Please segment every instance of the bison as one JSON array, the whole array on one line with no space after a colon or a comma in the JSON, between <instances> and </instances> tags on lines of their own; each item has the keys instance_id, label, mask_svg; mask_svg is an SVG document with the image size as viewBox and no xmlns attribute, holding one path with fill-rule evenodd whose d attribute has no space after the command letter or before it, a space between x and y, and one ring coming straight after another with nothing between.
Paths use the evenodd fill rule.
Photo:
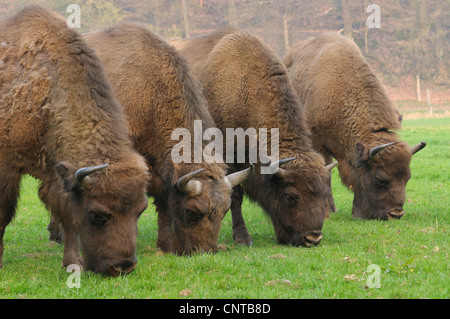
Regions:
<instances>
[{"instance_id":1,"label":"bison","mask_svg":"<svg viewBox=\"0 0 450 319\"><path fill-rule=\"evenodd\" d=\"M328 211L327 198L331 192L327 182L331 173L325 168L324 159L313 149L298 99L289 79L285 66L272 50L258 38L248 32L231 28L226 28L207 36L186 40L173 40L172 42L187 59L193 69L194 75L199 78L212 116L219 128L224 132L228 128L257 129L279 129L279 161L271 161L271 165L278 167L274 174L260 174L266 160L258 159L255 163L255 173L233 192L231 208L233 224L233 237L237 243L251 244L252 239L243 221L241 207L244 191L252 201L257 202L271 219L278 243L299 246L317 245L322 237L322 228L325 215ZM239 169L250 162L247 142L245 164L234 161L234 168ZM273 144L271 139L267 144Z\"/></svg>"},{"instance_id":2,"label":"bison","mask_svg":"<svg viewBox=\"0 0 450 319\"><path fill-rule=\"evenodd\" d=\"M58 217L64 230L64 254L62 266L77 264L89 270L114 276L131 272L136 267L137 261L135 256L138 218L147 205L146 187L149 176L145 160L134 148L128 133L127 119L123 109L113 94L100 60L78 32L68 28L64 19L52 11L36 6L29 6L0 24L0 189L0 267L2 266L3 238L6 227L14 217L22 174L29 174L40 180L39 195L50 211ZM83 255L81 259L79 248L80 242Z\"/></svg>"},{"instance_id":3,"label":"bison","mask_svg":"<svg viewBox=\"0 0 450 319\"><path fill-rule=\"evenodd\" d=\"M203 130L216 126L209 112L199 82L192 75L185 59L166 41L143 26L135 23L122 23L108 30L85 34L85 38L89 45L94 48L102 60L107 74L110 78L116 94L126 111L130 127L130 133L136 148L147 160L152 176L148 192L154 199L158 215L158 235L157 246L164 251L171 251L178 254L188 254L198 251L216 251L218 237L222 221L231 204L231 191L233 187L240 184L252 172L249 168L227 175L228 166L223 163L209 162L196 162L192 152L189 161L178 163L172 159L172 150L179 140L171 136L176 128L185 128L193 132L195 120L201 120Z\"/></svg>"},{"instance_id":4,"label":"bison","mask_svg":"<svg viewBox=\"0 0 450 319\"><path fill-rule=\"evenodd\" d=\"M293 84L305 109L307 123L312 133L313 147L320 152L328 163L334 158L338 160L338 168L342 182L354 192L352 213L354 217L368 219L384 219L401 218L404 214L403 205L405 201L405 185L412 175L409 166L412 155L427 145L423 142L411 147L399 139L395 131L401 129L401 116L394 108L381 82L371 69L354 42L337 33L330 32L306 39L290 49L285 56L284 61Z\"/></svg>"}]
</instances>

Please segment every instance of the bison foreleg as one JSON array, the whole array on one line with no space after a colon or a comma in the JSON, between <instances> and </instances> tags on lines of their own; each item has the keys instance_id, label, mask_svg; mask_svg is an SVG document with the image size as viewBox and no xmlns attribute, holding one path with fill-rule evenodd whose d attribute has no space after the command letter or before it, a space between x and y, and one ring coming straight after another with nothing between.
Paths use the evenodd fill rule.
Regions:
<instances>
[{"instance_id":1,"label":"bison foreleg","mask_svg":"<svg viewBox=\"0 0 450 319\"><path fill-rule=\"evenodd\" d=\"M78 241L78 233L71 227L64 227L64 254L62 264L63 268L73 264L79 265L79 266L83 267L83 260L80 255Z\"/></svg>"},{"instance_id":2,"label":"bison foreleg","mask_svg":"<svg viewBox=\"0 0 450 319\"><path fill-rule=\"evenodd\" d=\"M166 252L170 252L172 247L172 221L167 211L158 206L156 202L155 203L157 207L158 217L158 230L157 247L161 249L162 251Z\"/></svg>"},{"instance_id":3,"label":"bison foreleg","mask_svg":"<svg viewBox=\"0 0 450 319\"><path fill-rule=\"evenodd\" d=\"M4 247L3 239L6 227L10 222L14 216L16 210L17 202L19 196L20 184L20 175L13 178L9 178L0 171L0 269L3 265L2 263L2 259Z\"/></svg>"},{"instance_id":4,"label":"bison foreleg","mask_svg":"<svg viewBox=\"0 0 450 319\"><path fill-rule=\"evenodd\" d=\"M325 165L329 165L329 164L333 163L333 158L332 156L325 146L321 144L321 139L314 136L313 136L312 140L314 149L315 149L321 154L325 161ZM328 202L329 212L333 213L337 212L337 210L332 193L331 176L332 172L330 170L330 175L327 183L330 189L330 194L328 198ZM328 211L325 216L326 218L330 217Z\"/></svg>"},{"instance_id":5,"label":"bison foreleg","mask_svg":"<svg viewBox=\"0 0 450 319\"><path fill-rule=\"evenodd\" d=\"M330 175L327 182L330 190L328 198L328 202L329 212L333 213L337 212L337 208L335 204L334 199L332 192L331 176L332 172L330 170ZM326 165L331 164L333 160L330 155L330 160L326 159ZM325 217L329 217L329 213L327 213Z\"/></svg>"},{"instance_id":6,"label":"bison foreleg","mask_svg":"<svg viewBox=\"0 0 450 319\"><path fill-rule=\"evenodd\" d=\"M249 246L253 244L252 238L246 227L244 219L242 214L243 191L240 185L234 187L232 192L231 203L232 222L233 234L233 238L236 244L241 244Z\"/></svg>"},{"instance_id":7,"label":"bison foreleg","mask_svg":"<svg viewBox=\"0 0 450 319\"><path fill-rule=\"evenodd\" d=\"M60 223L58 218L53 214L51 214L50 221L48 225L47 229L50 233L49 240L52 241L59 243L63 243L64 233L63 229Z\"/></svg>"},{"instance_id":8,"label":"bison foreleg","mask_svg":"<svg viewBox=\"0 0 450 319\"><path fill-rule=\"evenodd\" d=\"M64 254L62 263L62 267L66 267L72 264L83 266L83 260L80 255L78 241L78 234L74 227L70 211L69 198L63 195L61 188L59 183L51 180L45 180L41 182L39 189L39 197L44 203L46 207L51 213L51 217L49 225L47 229L50 231L50 240L53 240L64 243Z\"/></svg>"}]
</instances>

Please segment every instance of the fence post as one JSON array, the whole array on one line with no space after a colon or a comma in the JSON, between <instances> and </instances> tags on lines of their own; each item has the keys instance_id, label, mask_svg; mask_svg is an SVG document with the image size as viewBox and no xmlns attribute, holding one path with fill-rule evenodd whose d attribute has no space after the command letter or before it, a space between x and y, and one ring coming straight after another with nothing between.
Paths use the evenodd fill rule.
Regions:
<instances>
[{"instance_id":1,"label":"fence post","mask_svg":"<svg viewBox=\"0 0 450 319\"><path fill-rule=\"evenodd\" d=\"M181 4L183 19L184 24L185 38L188 39L190 38L190 34L188 17L186 1L185 0L181 0Z\"/></svg>"},{"instance_id":2,"label":"fence post","mask_svg":"<svg viewBox=\"0 0 450 319\"><path fill-rule=\"evenodd\" d=\"M419 102L421 102L421 94L420 83L420 79L419 75L416 75L417 89L417 97Z\"/></svg>"},{"instance_id":3,"label":"fence post","mask_svg":"<svg viewBox=\"0 0 450 319\"><path fill-rule=\"evenodd\" d=\"M287 14L284 14L283 19L284 31L284 35L285 49L288 50L290 49L289 38L288 27Z\"/></svg>"},{"instance_id":4,"label":"fence post","mask_svg":"<svg viewBox=\"0 0 450 319\"><path fill-rule=\"evenodd\" d=\"M428 106L429 110L429 114L432 115L432 107L430 94L430 90L428 89L426 89L427 101Z\"/></svg>"}]
</instances>

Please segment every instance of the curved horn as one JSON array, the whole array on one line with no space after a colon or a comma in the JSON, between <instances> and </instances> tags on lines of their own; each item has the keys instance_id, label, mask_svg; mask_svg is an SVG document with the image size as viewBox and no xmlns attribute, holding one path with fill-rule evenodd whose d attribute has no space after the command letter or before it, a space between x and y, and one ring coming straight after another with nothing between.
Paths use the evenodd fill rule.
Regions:
<instances>
[{"instance_id":1,"label":"curved horn","mask_svg":"<svg viewBox=\"0 0 450 319\"><path fill-rule=\"evenodd\" d=\"M230 190L232 190L234 186L236 186L240 184L245 180L253 173L254 169L254 165L250 163L250 167L244 170L233 173L226 176L224 178L225 183L229 186Z\"/></svg>"},{"instance_id":2,"label":"curved horn","mask_svg":"<svg viewBox=\"0 0 450 319\"><path fill-rule=\"evenodd\" d=\"M413 155L424 148L426 146L426 142L420 142L420 143L415 145L411 147L410 148L412 155Z\"/></svg>"},{"instance_id":3,"label":"curved horn","mask_svg":"<svg viewBox=\"0 0 450 319\"><path fill-rule=\"evenodd\" d=\"M336 161L332 163L325 166L326 170L327 169L330 173L334 167L338 165L338 162Z\"/></svg>"},{"instance_id":4,"label":"curved horn","mask_svg":"<svg viewBox=\"0 0 450 319\"><path fill-rule=\"evenodd\" d=\"M181 177L177 182L177 187L179 191L187 195L193 196L199 194L201 191L202 186L201 182L197 181L192 181L192 179L200 173L204 171L204 168L200 168Z\"/></svg>"},{"instance_id":5,"label":"curved horn","mask_svg":"<svg viewBox=\"0 0 450 319\"><path fill-rule=\"evenodd\" d=\"M280 165L287 163L296 159L296 157L289 157L291 158L282 159L271 163L270 167L270 171L272 171L276 170L275 175L277 175L279 177L284 177L286 174L286 170L280 167Z\"/></svg>"},{"instance_id":6,"label":"curved horn","mask_svg":"<svg viewBox=\"0 0 450 319\"><path fill-rule=\"evenodd\" d=\"M86 167L78 169L75 173L75 176L78 182L82 182L84 178L93 173L102 169L103 169L110 165L108 164L103 164L101 165L89 167Z\"/></svg>"},{"instance_id":7,"label":"curved horn","mask_svg":"<svg viewBox=\"0 0 450 319\"><path fill-rule=\"evenodd\" d=\"M390 142L392 143L383 144L378 146L371 149L369 153L369 158L373 161L375 161L375 156L382 150L396 143L394 142Z\"/></svg>"}]
</instances>

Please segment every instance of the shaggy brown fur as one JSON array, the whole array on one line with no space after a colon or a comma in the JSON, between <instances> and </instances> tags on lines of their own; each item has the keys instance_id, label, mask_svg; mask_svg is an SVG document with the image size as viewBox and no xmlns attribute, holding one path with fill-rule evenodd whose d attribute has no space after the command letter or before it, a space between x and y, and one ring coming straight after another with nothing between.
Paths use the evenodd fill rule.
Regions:
<instances>
[{"instance_id":1,"label":"shaggy brown fur","mask_svg":"<svg viewBox=\"0 0 450 319\"><path fill-rule=\"evenodd\" d=\"M322 235L321 231L327 207L326 198L330 191L326 181L330 173L325 169L323 158L313 150L311 144L298 100L289 80L286 68L272 50L259 39L245 31L226 29L206 37L184 41L173 42L180 51L195 68L194 72L200 78L210 111L219 128L224 132L228 128L264 128L279 128L280 137L279 146L279 159L293 157L297 159L284 165L286 172L284 177L260 174L260 162L255 163L256 171L242 187L250 199L259 203L272 220L278 241L284 244L303 245L307 246L311 243L317 244ZM232 209L235 238L247 238L247 243L251 240L241 216L242 189L237 189L233 198Z\"/></svg>"},{"instance_id":2,"label":"shaggy brown fur","mask_svg":"<svg viewBox=\"0 0 450 319\"><path fill-rule=\"evenodd\" d=\"M202 69L205 63L205 52L208 53L212 51L216 45L222 38L228 34L239 30L233 27L225 27L209 35L201 37L189 39L189 40L178 38L174 38L170 39L170 44L183 53L188 52L189 64L192 70L192 72L196 77L198 74Z\"/></svg>"},{"instance_id":3,"label":"shaggy brown fur","mask_svg":"<svg viewBox=\"0 0 450 319\"><path fill-rule=\"evenodd\" d=\"M63 266L78 263L90 270L115 275L133 270L136 264L135 249L138 215L147 207L146 188L148 176L145 160L132 148L125 113L113 95L98 58L86 44L79 33L68 28L64 19L46 9L31 5L0 25L0 247L3 247L3 235L6 227L14 215L19 191L20 178L24 174L29 174L41 180L40 196L46 202L47 208L61 220L65 233ZM78 168L97 165L109 162L109 167L92 175L81 183L76 180L74 174ZM78 250L78 236L80 240L84 258L84 264Z\"/></svg>"},{"instance_id":4,"label":"shaggy brown fur","mask_svg":"<svg viewBox=\"0 0 450 319\"><path fill-rule=\"evenodd\" d=\"M322 153L328 163L334 158L338 159L340 175L344 184L353 189L355 194L353 208L353 213L355 217L383 219L402 216L405 197L405 185L411 174L409 168L412 152L405 142L399 140L398 135L393 131L401 129L401 118L393 106L378 78L370 68L355 43L343 36L336 33L325 33L317 37L307 39L289 50L284 60L295 88L304 107L308 125L313 135L312 139L315 148ZM391 142L397 143L380 151L376 160L369 160L369 151L374 147Z\"/></svg>"},{"instance_id":5,"label":"shaggy brown fur","mask_svg":"<svg viewBox=\"0 0 450 319\"><path fill-rule=\"evenodd\" d=\"M136 24L124 23L109 30L86 34L85 39L97 52L103 61L116 93L127 112L132 136L138 151L147 158L153 176L148 194L154 197L158 213L158 240L157 245L165 251L188 254L195 251L216 251L221 222L231 203L230 197L231 191L224 180L227 169L226 164L210 163L194 163L192 151L192 164L182 163L177 164L172 161L171 150L180 141L171 139L172 131L177 128L186 128L193 132L194 120L202 120L203 129L215 126L214 122L208 110L198 81L191 76L186 62L171 45L144 27ZM202 184L202 192L194 196L184 194L177 189L176 183L181 176L204 167L203 172L194 178Z\"/></svg>"}]
</instances>

